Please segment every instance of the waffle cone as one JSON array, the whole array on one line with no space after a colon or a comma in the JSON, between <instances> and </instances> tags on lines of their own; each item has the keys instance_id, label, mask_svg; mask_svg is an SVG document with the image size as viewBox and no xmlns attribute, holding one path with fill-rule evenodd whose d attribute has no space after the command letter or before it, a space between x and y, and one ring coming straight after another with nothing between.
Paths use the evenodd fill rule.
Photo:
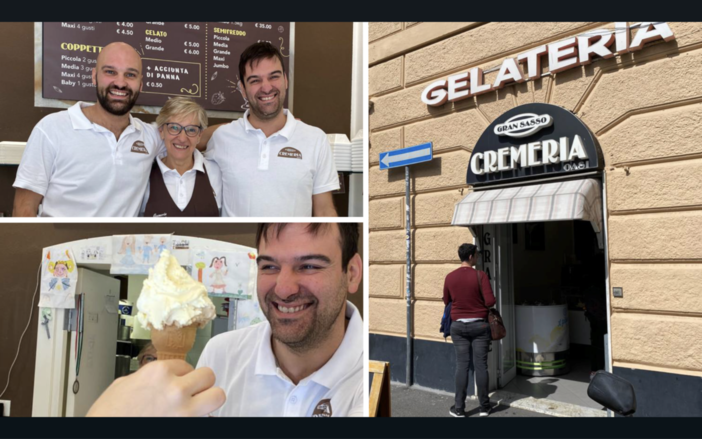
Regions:
<instances>
[{"instance_id":1,"label":"waffle cone","mask_svg":"<svg viewBox=\"0 0 702 439\"><path fill-rule=\"evenodd\" d=\"M178 327L174 325L164 326L163 330L151 329L151 340L157 351L157 356L158 360L180 359L185 360L187 353L192 349L195 339L198 325L192 325L184 327Z\"/></svg>"}]
</instances>

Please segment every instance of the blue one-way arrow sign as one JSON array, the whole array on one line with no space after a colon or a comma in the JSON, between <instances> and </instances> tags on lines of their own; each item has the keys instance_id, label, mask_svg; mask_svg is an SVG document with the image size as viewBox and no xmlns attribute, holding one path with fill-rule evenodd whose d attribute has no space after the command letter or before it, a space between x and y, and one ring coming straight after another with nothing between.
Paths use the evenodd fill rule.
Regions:
<instances>
[{"instance_id":1,"label":"blue one-way arrow sign","mask_svg":"<svg viewBox=\"0 0 702 439\"><path fill-rule=\"evenodd\" d=\"M411 165L418 163L432 160L433 156L433 144L431 142L419 145L382 153L379 154L380 164L380 170Z\"/></svg>"}]
</instances>

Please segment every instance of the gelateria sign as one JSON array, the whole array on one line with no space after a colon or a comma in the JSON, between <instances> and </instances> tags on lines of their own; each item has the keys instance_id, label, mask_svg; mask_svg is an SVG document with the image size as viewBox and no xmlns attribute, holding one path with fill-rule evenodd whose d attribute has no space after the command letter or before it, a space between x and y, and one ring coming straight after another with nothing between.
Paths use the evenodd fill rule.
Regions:
<instances>
[{"instance_id":1,"label":"gelateria sign","mask_svg":"<svg viewBox=\"0 0 702 439\"><path fill-rule=\"evenodd\" d=\"M473 149L467 172L467 185L477 185L525 179L567 175L587 171L601 170L603 166L601 150L596 138L582 121L569 111L556 105L540 103L532 103L516 107L499 116L483 133Z\"/></svg>"},{"instance_id":2,"label":"gelateria sign","mask_svg":"<svg viewBox=\"0 0 702 439\"><path fill-rule=\"evenodd\" d=\"M540 78L542 75L541 62L545 56L548 60L548 72L555 73L591 63L595 57L607 59L616 55L641 50L645 44L657 40L672 41L676 38L667 23L657 22L644 22L631 29L628 23L617 22L614 29L602 29L594 30L550 44L537 47L513 57L503 60L493 84L484 84L484 73L481 68L475 67L466 72L459 73L431 83L423 90L421 99L428 106L440 106L448 102L454 102L500 89L512 83L519 83ZM630 40L631 30L635 30L634 39Z\"/></svg>"}]
</instances>

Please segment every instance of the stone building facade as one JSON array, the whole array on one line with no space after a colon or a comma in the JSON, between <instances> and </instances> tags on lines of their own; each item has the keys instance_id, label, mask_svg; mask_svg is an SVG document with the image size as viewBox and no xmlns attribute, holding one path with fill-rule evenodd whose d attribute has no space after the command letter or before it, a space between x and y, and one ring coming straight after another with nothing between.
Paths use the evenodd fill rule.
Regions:
<instances>
[{"instance_id":1,"label":"stone building facade","mask_svg":"<svg viewBox=\"0 0 702 439\"><path fill-rule=\"evenodd\" d=\"M443 311L442 288L445 275L457 267L456 247L474 239L467 228L450 225L455 205L472 190L464 181L471 152L481 134L495 118L518 105L535 102L555 104L575 113L589 128L601 144L604 163L609 284L611 363L615 372L635 381L642 415L680 415L680 410L667 408L657 393L667 389L688 404L686 413L702 415L702 291L702 67L702 23L667 23L675 39L646 42L640 50L618 54L608 59L594 57L591 63L550 74L547 55L541 64L541 77L508 85L496 91L433 107L420 99L425 88L433 82L476 67L484 69L484 84L493 82L503 61L540 46L605 29L615 30L615 23L562 23L369 23L370 167L369 174L371 359L382 359L384 350L394 350L394 358L402 358L406 331L405 262L405 189L403 168L379 171L379 153L429 142L434 144L434 161L411 167L410 196L412 248L412 316L414 347L414 382L450 391L452 376L440 383L425 366L430 361L442 361L436 343L445 344L437 326ZM393 367L394 380L404 382L404 363ZM612 286L623 288L623 297L612 297ZM630 39L635 39L638 23L630 23Z\"/></svg>"}]
</instances>

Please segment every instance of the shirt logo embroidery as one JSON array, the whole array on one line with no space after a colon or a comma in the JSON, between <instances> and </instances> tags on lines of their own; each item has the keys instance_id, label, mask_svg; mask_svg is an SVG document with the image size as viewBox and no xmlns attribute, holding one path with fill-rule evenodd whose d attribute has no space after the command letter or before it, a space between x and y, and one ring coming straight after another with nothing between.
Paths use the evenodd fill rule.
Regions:
<instances>
[{"instance_id":1,"label":"shirt logo embroidery","mask_svg":"<svg viewBox=\"0 0 702 439\"><path fill-rule=\"evenodd\" d=\"M144 142L137 140L139 141L135 141L131 148L131 152L136 153L149 154L148 151L145 146Z\"/></svg>"},{"instance_id":2,"label":"shirt logo embroidery","mask_svg":"<svg viewBox=\"0 0 702 439\"><path fill-rule=\"evenodd\" d=\"M278 157L289 158L293 158L302 159L302 155L300 151L294 148L290 147L286 147L282 149L281 149L279 153L278 152Z\"/></svg>"},{"instance_id":3,"label":"shirt logo embroidery","mask_svg":"<svg viewBox=\"0 0 702 439\"><path fill-rule=\"evenodd\" d=\"M332 417L332 408L330 399L323 399L318 403L313 412L312 417Z\"/></svg>"}]
</instances>

